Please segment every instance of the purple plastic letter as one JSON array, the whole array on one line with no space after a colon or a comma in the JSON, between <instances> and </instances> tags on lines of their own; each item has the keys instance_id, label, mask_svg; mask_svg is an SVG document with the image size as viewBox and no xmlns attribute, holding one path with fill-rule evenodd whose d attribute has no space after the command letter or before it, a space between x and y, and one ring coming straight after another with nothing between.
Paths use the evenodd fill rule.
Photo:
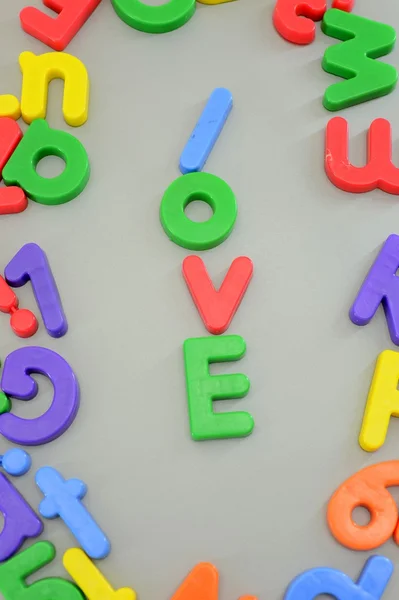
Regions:
<instances>
[{"instance_id":1,"label":"purple plastic letter","mask_svg":"<svg viewBox=\"0 0 399 600\"><path fill-rule=\"evenodd\" d=\"M8 355L4 363L0 388L9 396L22 400L30 400L38 394L38 387L36 382L29 374L34 373L39 373L47 376L52 382L54 389L53 401L49 409L42 415L34 419L26 419L18 417L10 413L4 413L0 415L0 433L9 440L17 444L26 445L40 445L52 441L61 435L72 423L77 413L79 406L79 388L74 372L66 361L58 354L46 348L32 346L18 349Z\"/></svg>"},{"instance_id":2,"label":"purple plastic letter","mask_svg":"<svg viewBox=\"0 0 399 600\"><path fill-rule=\"evenodd\" d=\"M381 302L384 309L390 335L391 339L394 344L399 345L399 279L396 275L399 265L399 236L395 234L391 234L385 242L380 252L370 270L350 310L349 316L352 322L357 325L363 326L369 323L375 314Z\"/></svg>"},{"instance_id":3,"label":"purple plastic letter","mask_svg":"<svg viewBox=\"0 0 399 600\"><path fill-rule=\"evenodd\" d=\"M36 243L28 243L23 246L5 268L5 276L7 283L13 287L20 287L26 284L30 279L36 301L39 307L46 329L51 336L57 338L62 336L67 332L68 326L61 302L57 287L53 276L45 253Z\"/></svg>"},{"instance_id":4,"label":"purple plastic letter","mask_svg":"<svg viewBox=\"0 0 399 600\"><path fill-rule=\"evenodd\" d=\"M0 536L0 562L9 558L20 548L24 541L28 538L36 537L41 534L43 527L42 522L25 500L8 480L4 474L0 473L0 510L3 514L4 518L4 526Z\"/></svg>"}]
</instances>

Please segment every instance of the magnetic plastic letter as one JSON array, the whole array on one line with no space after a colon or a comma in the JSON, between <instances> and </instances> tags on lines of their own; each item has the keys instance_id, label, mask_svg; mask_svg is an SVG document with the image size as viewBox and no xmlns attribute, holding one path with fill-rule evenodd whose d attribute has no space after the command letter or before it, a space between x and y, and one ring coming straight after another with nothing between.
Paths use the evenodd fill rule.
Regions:
<instances>
[{"instance_id":1,"label":"magnetic plastic letter","mask_svg":"<svg viewBox=\"0 0 399 600\"><path fill-rule=\"evenodd\" d=\"M106 557L110 551L110 543L105 535L81 502L87 491L86 483L78 479L71 479L66 481L56 469L47 466L39 469L35 476L36 483L45 496L39 506L39 512L44 518L52 519L59 516L70 530L81 545L84 550L91 558L98 559Z\"/></svg>"},{"instance_id":2,"label":"magnetic plastic letter","mask_svg":"<svg viewBox=\"0 0 399 600\"><path fill-rule=\"evenodd\" d=\"M57 286L52 273L45 253L37 244L29 243L23 246L11 260L5 268L5 275L7 283L15 287L19 287L24 286L30 279L36 301L39 307L47 332L53 337L57 338L62 336L67 332L68 326L66 318L62 306Z\"/></svg>"},{"instance_id":3,"label":"magnetic plastic letter","mask_svg":"<svg viewBox=\"0 0 399 600\"><path fill-rule=\"evenodd\" d=\"M0 274L0 311L10 315L10 325L15 334L20 337L25 338L29 337L35 334L38 328L37 320L34 314L27 309L19 309L19 300L16 295L4 279Z\"/></svg>"},{"instance_id":4,"label":"magnetic plastic letter","mask_svg":"<svg viewBox=\"0 0 399 600\"><path fill-rule=\"evenodd\" d=\"M165 3L159 6L151 6L139 0L112 0L113 7L118 17L131 27L149 33L165 33L176 29L184 25L190 20L194 13L196 8L196 4L195 0L169 0Z\"/></svg>"},{"instance_id":5,"label":"magnetic plastic letter","mask_svg":"<svg viewBox=\"0 0 399 600\"><path fill-rule=\"evenodd\" d=\"M3 170L22 138L23 134L18 124L12 118L0 118L0 182L3 176ZM28 201L24 192L20 187L10 187L0 188L0 214L20 213L27 208Z\"/></svg>"},{"instance_id":6,"label":"magnetic plastic letter","mask_svg":"<svg viewBox=\"0 0 399 600\"><path fill-rule=\"evenodd\" d=\"M63 51L87 20L99 4L101 0L42 0L43 4L57 13L59 13L57 18L53 18L36 8L31 6L23 8L20 14L20 20L22 28L26 32L57 51Z\"/></svg>"},{"instance_id":7,"label":"magnetic plastic letter","mask_svg":"<svg viewBox=\"0 0 399 600\"><path fill-rule=\"evenodd\" d=\"M391 416L399 417L399 393L398 389L399 375L399 352L395 352L390 350L385 350L378 357L368 396L361 429L359 437L359 444L366 451L373 452L382 447L385 442Z\"/></svg>"},{"instance_id":8,"label":"magnetic plastic letter","mask_svg":"<svg viewBox=\"0 0 399 600\"><path fill-rule=\"evenodd\" d=\"M171 600L218 600L218 586L219 576L216 567L210 563L198 563L190 572L173 595Z\"/></svg>"},{"instance_id":9,"label":"magnetic plastic letter","mask_svg":"<svg viewBox=\"0 0 399 600\"><path fill-rule=\"evenodd\" d=\"M3 179L7 185L18 185L25 191L27 196L38 203L49 205L55 205L64 203L73 199L81 193L89 180L90 172L89 160L86 151L81 142L69 133L50 128L45 120L37 119L29 127L25 133L23 138L3 170ZM65 161L65 170L59 175L52 178L46 178L39 175L36 171L36 167L40 160L51 155L57 156Z\"/></svg>"},{"instance_id":10,"label":"magnetic plastic letter","mask_svg":"<svg viewBox=\"0 0 399 600\"><path fill-rule=\"evenodd\" d=\"M354 14L335 9L326 10L322 23L322 30L327 35L343 41L326 49L322 63L322 68L329 73L345 78L347 81L339 82L328 87L325 93L323 101L324 107L331 111L335 111L388 94L395 88L398 77L397 70L391 65L373 60L388 54L393 48L396 37L395 31L391 26L379 23Z\"/></svg>"},{"instance_id":11,"label":"magnetic plastic letter","mask_svg":"<svg viewBox=\"0 0 399 600\"><path fill-rule=\"evenodd\" d=\"M167 236L175 243L187 249L194 250L204 250L214 248L227 239L233 229L237 215L237 203L233 192L226 182L211 173L195 172L180 177L173 182L165 192L161 202L160 211L161 223ZM192 222L185 214L185 209L193 200L200 200L208 204L213 209L213 215L207 222Z\"/></svg>"},{"instance_id":12,"label":"magnetic plastic letter","mask_svg":"<svg viewBox=\"0 0 399 600\"><path fill-rule=\"evenodd\" d=\"M171 600L218 600L218 589L219 577L217 569L210 563L198 563L190 572L173 595ZM241 596L239 600L257 600L256 596Z\"/></svg>"},{"instance_id":13,"label":"magnetic plastic letter","mask_svg":"<svg viewBox=\"0 0 399 600\"><path fill-rule=\"evenodd\" d=\"M224 3L232 1L233 0L196 0L199 2L203 4L211 5L215 5Z\"/></svg>"},{"instance_id":14,"label":"magnetic plastic letter","mask_svg":"<svg viewBox=\"0 0 399 600\"><path fill-rule=\"evenodd\" d=\"M8 117L14 120L18 120L21 116L21 112L19 99L13 95L7 94L3 94L5 95L0 95L0 117Z\"/></svg>"},{"instance_id":15,"label":"magnetic plastic letter","mask_svg":"<svg viewBox=\"0 0 399 600\"><path fill-rule=\"evenodd\" d=\"M181 155L179 167L181 172L184 174L191 172L201 171L213 148L233 107L233 98L231 92L224 88L216 88L211 94L201 115Z\"/></svg>"},{"instance_id":16,"label":"magnetic plastic letter","mask_svg":"<svg viewBox=\"0 0 399 600\"><path fill-rule=\"evenodd\" d=\"M315 39L315 25L314 21L321 21L327 8L327 4L326 0L277 0L273 13L273 23L276 30L283 38L292 43L304 45L309 44Z\"/></svg>"},{"instance_id":17,"label":"magnetic plastic letter","mask_svg":"<svg viewBox=\"0 0 399 600\"><path fill-rule=\"evenodd\" d=\"M54 397L51 405L45 413L35 419L25 419L10 413L0 414L0 433L9 440L17 444L26 445L40 445L52 441L61 435L72 423L77 413L79 406L79 389L75 375L68 363L58 354L46 348L32 346L17 349L6 357L3 369L0 387L8 396L22 400L31 400L38 394L38 386L35 380L31 377L31 373L39 373L47 376L51 381L54 387Z\"/></svg>"},{"instance_id":18,"label":"magnetic plastic letter","mask_svg":"<svg viewBox=\"0 0 399 600\"><path fill-rule=\"evenodd\" d=\"M283 600L312 600L322 594L327 594L339 600L379 600L382 596L393 572L393 564L388 558L381 556L373 556L367 560L356 584L345 574L341 571L329 568L313 568L296 577L290 584Z\"/></svg>"},{"instance_id":19,"label":"magnetic plastic letter","mask_svg":"<svg viewBox=\"0 0 399 600\"><path fill-rule=\"evenodd\" d=\"M386 487L399 486L399 460L392 460L363 468L343 482L331 497L327 510L327 521L331 532L337 541L349 549L366 551L374 549L383 544L392 536L395 542L399 544L398 510L394 499ZM356 507L364 507L370 512L370 522L361 527L353 521L352 514Z\"/></svg>"},{"instance_id":20,"label":"magnetic plastic letter","mask_svg":"<svg viewBox=\"0 0 399 600\"><path fill-rule=\"evenodd\" d=\"M353 9L355 1L356 0L333 0L332 4L332 8L335 8L344 11L349 12Z\"/></svg>"},{"instance_id":21,"label":"magnetic plastic letter","mask_svg":"<svg viewBox=\"0 0 399 600\"><path fill-rule=\"evenodd\" d=\"M84 593L85 597L89 600L136 600L136 594L134 590L130 588L122 588L114 590L104 576L96 566L82 550L77 548L70 548L64 553L63 560L63 566L78 586Z\"/></svg>"},{"instance_id":22,"label":"magnetic plastic letter","mask_svg":"<svg viewBox=\"0 0 399 600\"><path fill-rule=\"evenodd\" d=\"M30 469L32 462L31 456L26 452L19 448L11 448L10 450L6 451L4 455L0 457L0 464L3 469L9 474L15 477L19 477L26 474Z\"/></svg>"},{"instance_id":23,"label":"magnetic plastic letter","mask_svg":"<svg viewBox=\"0 0 399 600\"><path fill-rule=\"evenodd\" d=\"M232 263L219 290L216 291L208 274L203 260L197 256L187 256L183 262L183 275L194 302L208 331L213 334L221 334L227 330L233 317L239 306L251 279L253 271L252 261L247 257L237 257Z\"/></svg>"},{"instance_id":24,"label":"magnetic plastic letter","mask_svg":"<svg viewBox=\"0 0 399 600\"><path fill-rule=\"evenodd\" d=\"M368 157L366 166L358 167L351 164L348 157L348 123L343 117L335 117L328 122L326 129L325 152L325 171L331 182L337 187L347 192L359 193L373 190L377 188L391 194L399 194L399 170L392 162L392 141L391 126L388 120L380 118L373 121L368 132Z\"/></svg>"},{"instance_id":25,"label":"magnetic plastic letter","mask_svg":"<svg viewBox=\"0 0 399 600\"><path fill-rule=\"evenodd\" d=\"M73 584L59 577L44 578L29 585L25 584L25 579L29 576L35 574L37 570L51 562L55 556L55 548L50 542L44 541L39 541L25 550L17 554L4 563L0 565L0 592L5 600L84 600L83 596L79 589Z\"/></svg>"},{"instance_id":26,"label":"magnetic plastic letter","mask_svg":"<svg viewBox=\"0 0 399 600\"><path fill-rule=\"evenodd\" d=\"M244 339L236 334L231 336L192 338L184 341L184 353L188 406L191 435L194 440L204 440L230 438L247 436L253 431L254 421L250 413L244 412L213 413L213 401L243 397L248 393L250 385L249 379L242 374L209 375L209 363L239 360L245 353L246 347Z\"/></svg>"},{"instance_id":27,"label":"magnetic plastic letter","mask_svg":"<svg viewBox=\"0 0 399 600\"><path fill-rule=\"evenodd\" d=\"M387 239L365 279L350 310L349 315L352 322L357 325L362 326L367 325L373 318L380 304L383 306L391 339L394 344L399 345L399 279L396 275L399 265L399 235L391 234Z\"/></svg>"},{"instance_id":28,"label":"magnetic plastic letter","mask_svg":"<svg viewBox=\"0 0 399 600\"><path fill-rule=\"evenodd\" d=\"M0 473L0 510L4 517L4 526L0 534L0 563L13 555L21 546L26 539L39 536L43 529L43 524L29 505L7 478L4 474Z\"/></svg>"},{"instance_id":29,"label":"magnetic plastic letter","mask_svg":"<svg viewBox=\"0 0 399 600\"><path fill-rule=\"evenodd\" d=\"M275 28L283 38L292 43L302 45L309 44L315 40L315 26L314 21L320 21L327 9L327 4L326 0L277 0L273 13L273 23ZM332 6L349 12L353 8L354 0L334 0Z\"/></svg>"},{"instance_id":30,"label":"magnetic plastic letter","mask_svg":"<svg viewBox=\"0 0 399 600\"><path fill-rule=\"evenodd\" d=\"M66 53L52 52L37 56L30 52L22 52L19 58L20 67L23 75L21 97L21 111L24 121L29 124L36 119L45 119L47 110L48 86L51 81L57 78L64 79L63 115L65 120L69 125L77 127L85 123L88 116L89 90L89 81L86 68L80 60L73 56Z\"/></svg>"}]
</instances>

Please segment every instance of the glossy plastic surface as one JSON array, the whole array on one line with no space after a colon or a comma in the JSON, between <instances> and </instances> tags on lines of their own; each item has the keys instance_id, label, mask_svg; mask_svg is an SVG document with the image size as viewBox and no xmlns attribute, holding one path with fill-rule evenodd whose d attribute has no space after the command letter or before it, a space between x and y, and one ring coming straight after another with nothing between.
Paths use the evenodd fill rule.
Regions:
<instances>
[{"instance_id":1,"label":"glossy plastic surface","mask_svg":"<svg viewBox=\"0 0 399 600\"><path fill-rule=\"evenodd\" d=\"M399 169L392 163L392 143L391 124L386 120L381 118L373 120L368 131L367 164L360 168L350 163L348 156L348 123L343 117L335 117L328 122L326 129L325 150L325 171L331 182L337 187L348 192L360 193L371 191L378 188L390 194L399 194Z\"/></svg>"},{"instance_id":2,"label":"glossy plastic surface","mask_svg":"<svg viewBox=\"0 0 399 600\"><path fill-rule=\"evenodd\" d=\"M383 306L391 339L394 344L399 345L399 280L397 273L399 266L399 235L395 234L391 234L384 243L369 271L350 309L349 314L351 321L355 324L361 326L367 325L374 317L380 304Z\"/></svg>"},{"instance_id":3,"label":"glossy plastic surface","mask_svg":"<svg viewBox=\"0 0 399 600\"><path fill-rule=\"evenodd\" d=\"M4 526L0 534L0 563L13 555L21 546L26 539L37 537L43 530L43 524L36 514L23 497L3 473L0 473L0 510L4 518ZM0 580L0 594L2 591L2 584ZM1 577L1 566L0 568L0 579Z\"/></svg>"},{"instance_id":4,"label":"glossy plastic surface","mask_svg":"<svg viewBox=\"0 0 399 600\"><path fill-rule=\"evenodd\" d=\"M105 535L88 511L81 502L87 491L87 486L83 481L76 479L64 480L61 474L54 468L46 466L37 470L35 479L37 485L45 497L40 503L39 511L42 516L48 519L52 519L59 516L80 544L89 557L96 559L105 558L109 553L111 548L110 543Z\"/></svg>"},{"instance_id":5,"label":"glossy plastic surface","mask_svg":"<svg viewBox=\"0 0 399 600\"><path fill-rule=\"evenodd\" d=\"M31 373L39 373L48 377L53 385L54 389L53 400L48 410L43 414L33 419L26 419L10 413L0 414L0 433L9 440L17 444L26 445L39 445L50 442L60 436L67 430L74 420L79 407L79 388L74 372L66 361L58 354L46 348L31 346L17 349L7 356L2 372L1 383L1 388L9 397L25 401L35 398L38 392L38 386Z\"/></svg>"},{"instance_id":6,"label":"glossy plastic surface","mask_svg":"<svg viewBox=\"0 0 399 600\"><path fill-rule=\"evenodd\" d=\"M0 275L0 311L6 313L10 313L10 325L16 335L23 338L30 337L35 334L38 328L38 323L34 314L30 310L18 308L19 302L18 298L3 277Z\"/></svg>"},{"instance_id":7,"label":"glossy plastic surface","mask_svg":"<svg viewBox=\"0 0 399 600\"><path fill-rule=\"evenodd\" d=\"M233 192L226 182L214 175L200 172L184 175L172 182L165 192L160 205L160 219L165 232L173 242L187 249L194 250L206 250L220 245L230 234L234 226L237 216L237 203ZM200 200L205 202L212 208L213 214L211 218L204 222L193 222L186 216L184 211L188 204L195 200Z\"/></svg>"},{"instance_id":8,"label":"glossy plastic surface","mask_svg":"<svg viewBox=\"0 0 399 600\"><path fill-rule=\"evenodd\" d=\"M11 558L6 562L0 565L0 592L5 600L84 600L82 593L74 584L59 577L50 577L37 580L33 583L27 586L25 579L31 575L36 574L37 570L50 563L55 558L55 548L49 541L39 541Z\"/></svg>"},{"instance_id":9,"label":"glossy plastic surface","mask_svg":"<svg viewBox=\"0 0 399 600\"><path fill-rule=\"evenodd\" d=\"M23 136L21 128L12 118L2 117L0 120L0 181L3 176L3 170L17 146L20 142ZM28 202L24 192L20 187L12 186L10 187L0 187L0 215L15 213L21 212L26 209Z\"/></svg>"},{"instance_id":10,"label":"glossy plastic surface","mask_svg":"<svg viewBox=\"0 0 399 600\"><path fill-rule=\"evenodd\" d=\"M391 350L385 350L378 356L366 403L359 439L359 443L363 450L370 452L374 452L383 446L387 434L391 416L399 417L399 393L398 389L399 375L399 352L395 352Z\"/></svg>"},{"instance_id":11,"label":"glossy plastic surface","mask_svg":"<svg viewBox=\"0 0 399 600\"><path fill-rule=\"evenodd\" d=\"M201 115L181 155L179 167L181 172L185 174L202 170L216 142L233 107L233 97L230 91L224 88L216 88L211 94Z\"/></svg>"},{"instance_id":12,"label":"glossy plastic surface","mask_svg":"<svg viewBox=\"0 0 399 600\"><path fill-rule=\"evenodd\" d=\"M28 197L39 203L49 205L57 205L70 201L79 195L87 185L90 174L89 160L85 149L79 140L67 132L51 129L45 120L37 119L30 126L25 133L23 138L3 170L3 179L7 185L19 185L25 192ZM65 168L61 174L52 178L46 178L39 175L36 170L37 165L41 159L52 155L61 158L65 163Z\"/></svg>"},{"instance_id":13,"label":"glossy plastic surface","mask_svg":"<svg viewBox=\"0 0 399 600\"><path fill-rule=\"evenodd\" d=\"M20 19L21 25L24 31L46 44L56 51L63 51L78 32L99 4L101 0L42 0L44 5L59 14L54 18L35 7L29 6L24 8L20 13Z\"/></svg>"},{"instance_id":14,"label":"glossy plastic surface","mask_svg":"<svg viewBox=\"0 0 399 600\"><path fill-rule=\"evenodd\" d=\"M246 352L246 344L242 337L235 335L227 336L195 338L186 339L184 343L184 356L186 379L188 407L191 435L195 441L204 440L230 438L248 436L254 428L254 419L248 412L213 412L213 401L226 399L243 398L248 393L250 386L249 378L242 374L209 375L209 363L223 362L239 360Z\"/></svg>"},{"instance_id":15,"label":"glossy plastic surface","mask_svg":"<svg viewBox=\"0 0 399 600\"><path fill-rule=\"evenodd\" d=\"M322 69L347 80L342 82L333 84L327 88L324 95L323 104L325 108L331 111L337 111L388 94L395 88L398 78L398 72L393 66L376 60L392 51L396 38L395 30L391 26L367 19L364 17L333 8L325 13L322 23L322 30L327 35L342 40L342 44L336 44L326 49L322 62Z\"/></svg>"},{"instance_id":16,"label":"glossy plastic surface","mask_svg":"<svg viewBox=\"0 0 399 600\"><path fill-rule=\"evenodd\" d=\"M22 52L19 58L19 62L22 74L21 111L24 121L29 124L36 119L44 119L46 115L49 83L54 79L63 79L65 83L62 109L64 118L68 125L76 127L83 125L88 117L89 93L89 80L86 68L82 62L76 57L66 53L51 52L37 56L30 52Z\"/></svg>"},{"instance_id":17,"label":"glossy plastic surface","mask_svg":"<svg viewBox=\"0 0 399 600\"><path fill-rule=\"evenodd\" d=\"M32 462L31 458L29 454L23 450L19 448L12 448L5 453L1 458L1 465L4 470L10 475L19 477L26 474L29 470L31 466Z\"/></svg>"},{"instance_id":18,"label":"glossy plastic surface","mask_svg":"<svg viewBox=\"0 0 399 600\"><path fill-rule=\"evenodd\" d=\"M70 548L64 553L63 560L64 567L69 574L85 595L88 600L136 600L136 594L134 590L130 588L121 588L115 591L101 572L85 553L80 548Z\"/></svg>"},{"instance_id":19,"label":"glossy plastic surface","mask_svg":"<svg viewBox=\"0 0 399 600\"><path fill-rule=\"evenodd\" d=\"M152 6L138 0L112 0L112 4L117 15L127 24L131 27L147 33L166 33L181 27L189 21L195 12L196 6L195 0L170 0L158 6Z\"/></svg>"},{"instance_id":20,"label":"glossy plastic surface","mask_svg":"<svg viewBox=\"0 0 399 600\"><path fill-rule=\"evenodd\" d=\"M343 545L353 550L371 550L380 546L393 536L395 542L399 544L398 511L395 500L387 489L388 486L399 486L399 460L391 460L363 468L343 482L334 493L329 502L327 512L327 521L332 535ZM370 513L370 522L360 527L353 519L352 514L355 508L360 506L365 507Z\"/></svg>"},{"instance_id":21,"label":"glossy plastic surface","mask_svg":"<svg viewBox=\"0 0 399 600\"><path fill-rule=\"evenodd\" d=\"M247 257L241 257L235 258L229 268L219 289L215 289L206 269L204 262L200 257L191 255L184 259L182 267L183 275L190 293L207 330L211 333L216 335L226 332L240 304L252 277L253 271L253 262Z\"/></svg>"},{"instance_id":22,"label":"glossy plastic surface","mask_svg":"<svg viewBox=\"0 0 399 600\"><path fill-rule=\"evenodd\" d=\"M6 282L15 287L20 287L31 281L32 286L35 298L41 313L44 324L49 335L56 338L63 336L67 332L68 326L67 320L64 312L56 283L54 278L45 252L36 243L28 243L22 247L6 266L5 271Z\"/></svg>"},{"instance_id":23,"label":"glossy plastic surface","mask_svg":"<svg viewBox=\"0 0 399 600\"><path fill-rule=\"evenodd\" d=\"M283 600L312 600L319 595L324 594L331 596L337 600L379 600L383 594L393 572L393 564L388 558L381 556L373 556L367 560L356 583L344 573L338 570L326 567L316 568L311 569L296 577L289 586Z\"/></svg>"},{"instance_id":24,"label":"glossy plastic surface","mask_svg":"<svg viewBox=\"0 0 399 600\"><path fill-rule=\"evenodd\" d=\"M316 29L315 22L321 20L327 8L327 0L277 0L275 6L273 13L273 23L275 28L283 38L292 43L300 45L307 45L314 41ZM333 0L332 4L333 8L337 8L347 11L353 10L354 0Z\"/></svg>"}]
</instances>

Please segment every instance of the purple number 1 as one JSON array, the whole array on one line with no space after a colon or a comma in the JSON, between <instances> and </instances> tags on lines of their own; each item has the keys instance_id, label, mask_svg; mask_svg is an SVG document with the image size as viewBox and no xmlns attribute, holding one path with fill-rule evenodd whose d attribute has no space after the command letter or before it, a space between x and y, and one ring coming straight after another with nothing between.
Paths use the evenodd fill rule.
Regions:
<instances>
[{"instance_id":1,"label":"purple number 1","mask_svg":"<svg viewBox=\"0 0 399 600\"><path fill-rule=\"evenodd\" d=\"M23 246L5 268L5 276L7 283L13 287L20 287L26 284L30 279L32 286L35 298L41 313L44 324L49 335L56 338L63 336L67 332L68 326L67 321L62 306L56 283L53 276L45 253L36 243L28 243Z\"/></svg>"}]
</instances>

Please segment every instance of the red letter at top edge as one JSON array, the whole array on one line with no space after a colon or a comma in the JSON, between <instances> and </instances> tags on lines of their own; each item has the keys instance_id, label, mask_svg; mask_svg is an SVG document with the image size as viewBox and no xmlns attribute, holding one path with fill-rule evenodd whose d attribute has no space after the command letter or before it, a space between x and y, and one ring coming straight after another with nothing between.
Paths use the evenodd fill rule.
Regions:
<instances>
[{"instance_id":1,"label":"red letter at top edge","mask_svg":"<svg viewBox=\"0 0 399 600\"><path fill-rule=\"evenodd\" d=\"M273 13L273 23L275 28L282 37L288 41L295 44L302 45L310 44L315 39L315 26L314 21L320 21L327 9L327 0L277 0L275 6ZM349 12L353 9L354 0L333 0L332 7Z\"/></svg>"},{"instance_id":2,"label":"red letter at top edge","mask_svg":"<svg viewBox=\"0 0 399 600\"><path fill-rule=\"evenodd\" d=\"M368 163L362 167L353 166L348 160L348 123L343 117L335 117L327 123L325 142L325 170L328 177L333 184L344 191L357 193L366 192L379 188L387 193L399 195L399 169L393 165L391 158L392 153L391 134L391 126L387 120L380 118L373 121L368 132Z\"/></svg>"},{"instance_id":3,"label":"red letter at top edge","mask_svg":"<svg viewBox=\"0 0 399 600\"><path fill-rule=\"evenodd\" d=\"M57 13L59 17L53 18L34 7L26 7L20 13L20 19L23 30L52 48L57 51L63 51L102 0L42 0L43 4Z\"/></svg>"},{"instance_id":4,"label":"red letter at top edge","mask_svg":"<svg viewBox=\"0 0 399 600\"><path fill-rule=\"evenodd\" d=\"M200 257L193 255L185 258L182 267L183 275L190 292L207 330L213 334L222 334L227 330L234 315L238 308L248 286L253 272L253 262L247 257L238 257L232 263L219 290L216 291L208 274L204 263Z\"/></svg>"}]
</instances>

